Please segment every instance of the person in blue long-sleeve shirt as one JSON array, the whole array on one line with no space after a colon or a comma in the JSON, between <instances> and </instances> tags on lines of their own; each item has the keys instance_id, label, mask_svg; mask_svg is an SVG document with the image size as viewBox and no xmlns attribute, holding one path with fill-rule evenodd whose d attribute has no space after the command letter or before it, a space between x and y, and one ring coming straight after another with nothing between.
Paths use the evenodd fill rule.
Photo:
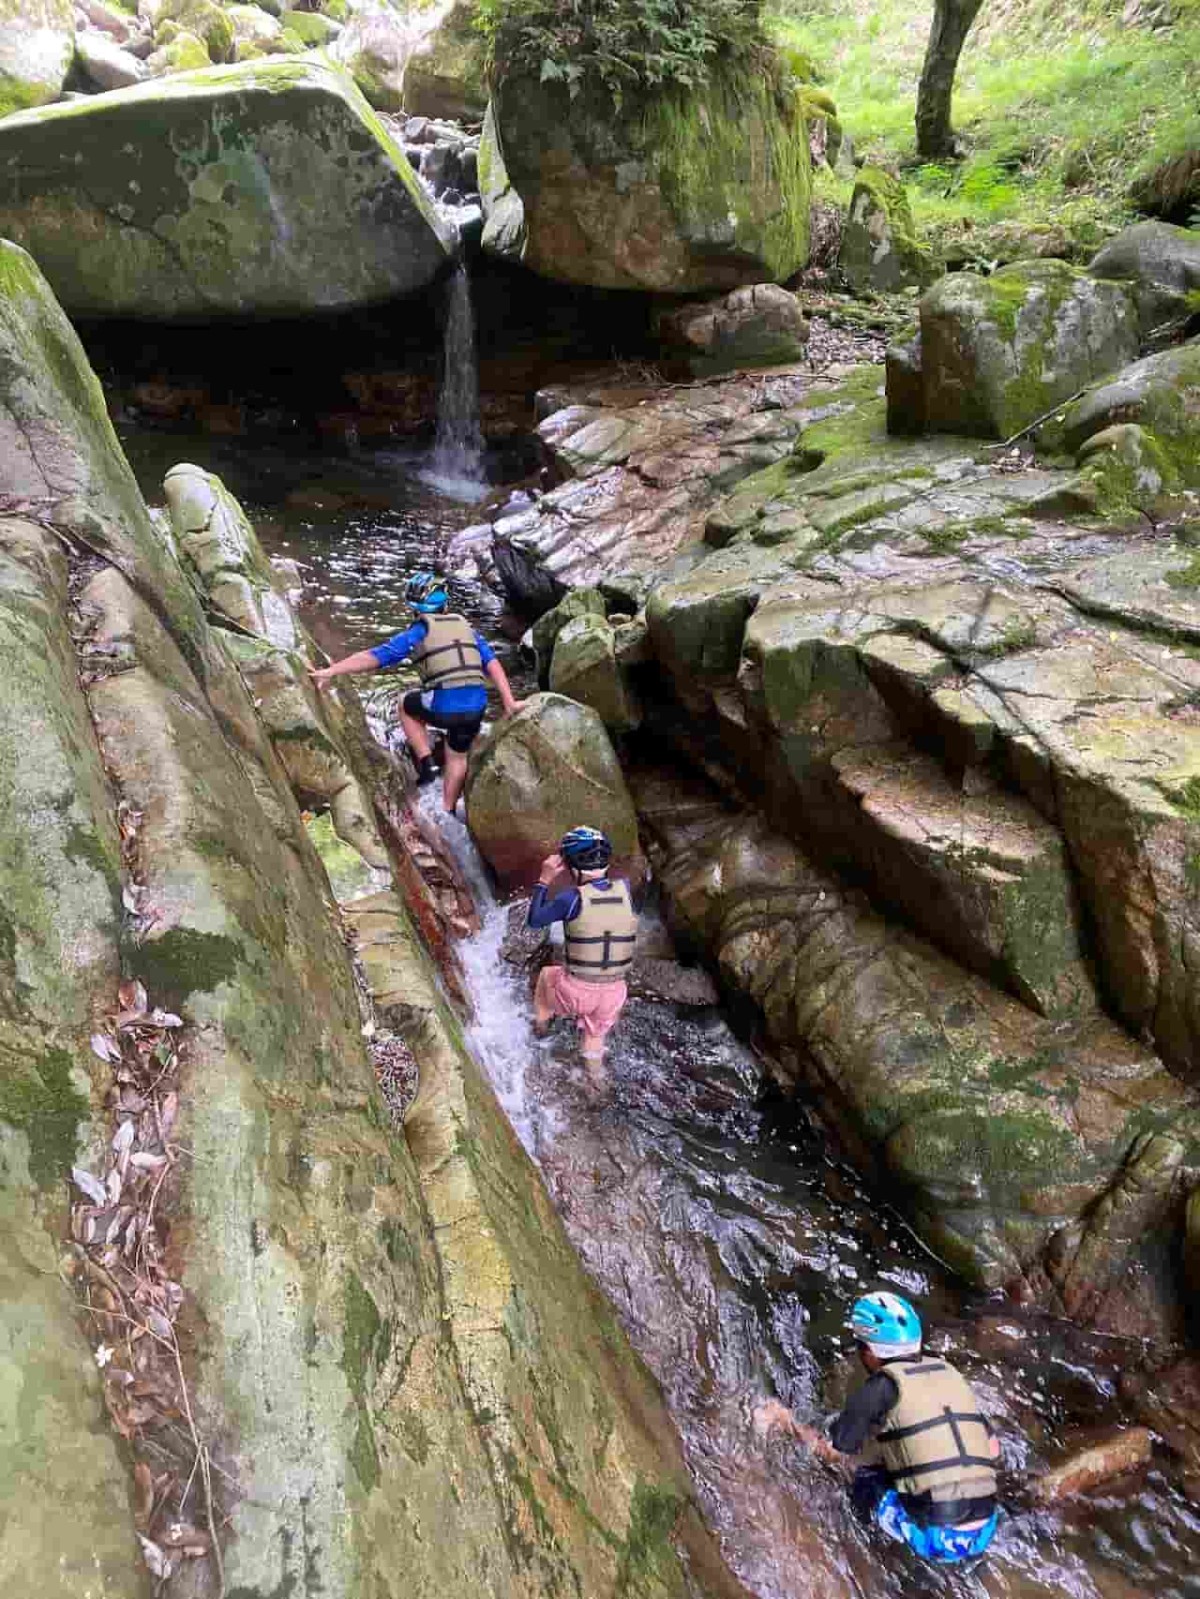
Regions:
<instances>
[{"instance_id":1,"label":"person in blue long-sleeve shirt","mask_svg":"<svg viewBox=\"0 0 1200 1599\"><path fill-rule=\"evenodd\" d=\"M399 714L400 725L417 761L417 783L430 783L436 775L436 764L426 729L430 725L444 732L443 806L452 814L466 782L469 750L479 732L487 706L489 680L497 687L505 716L514 715L524 704L514 698L505 670L484 639L462 617L448 611L448 595L443 581L433 573L421 572L410 579L405 593L418 618L411 627L380 645L355 654L309 674L319 686L340 675L384 670L411 659L422 676L422 689L405 695Z\"/></svg>"}]
</instances>

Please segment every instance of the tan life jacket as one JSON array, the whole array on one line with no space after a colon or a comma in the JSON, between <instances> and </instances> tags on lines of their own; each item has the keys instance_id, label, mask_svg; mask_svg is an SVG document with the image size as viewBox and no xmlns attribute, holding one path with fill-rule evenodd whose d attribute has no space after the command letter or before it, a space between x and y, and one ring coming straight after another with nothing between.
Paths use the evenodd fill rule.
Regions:
<instances>
[{"instance_id":1,"label":"tan life jacket","mask_svg":"<svg viewBox=\"0 0 1200 1599\"><path fill-rule=\"evenodd\" d=\"M900 1390L898 1402L885 1417L875 1440L882 1460L900 1494L914 1496L929 1493L934 1501L982 1498L996 1493L995 1462L990 1450L992 1432L967 1381L951 1366L936 1357L920 1356L910 1360L889 1361L884 1368Z\"/></svg>"},{"instance_id":2,"label":"tan life jacket","mask_svg":"<svg viewBox=\"0 0 1200 1599\"><path fill-rule=\"evenodd\" d=\"M578 915L564 924L567 970L574 976L593 983L606 983L624 980L634 958L639 918L633 908L628 886L624 881L615 881L601 887L594 881L579 884L581 907Z\"/></svg>"},{"instance_id":3,"label":"tan life jacket","mask_svg":"<svg viewBox=\"0 0 1200 1599\"><path fill-rule=\"evenodd\" d=\"M463 617L455 614L436 614L424 617L427 629L425 636L410 657L421 674L423 686L430 690L454 687L487 687L481 656L472 627Z\"/></svg>"}]
</instances>

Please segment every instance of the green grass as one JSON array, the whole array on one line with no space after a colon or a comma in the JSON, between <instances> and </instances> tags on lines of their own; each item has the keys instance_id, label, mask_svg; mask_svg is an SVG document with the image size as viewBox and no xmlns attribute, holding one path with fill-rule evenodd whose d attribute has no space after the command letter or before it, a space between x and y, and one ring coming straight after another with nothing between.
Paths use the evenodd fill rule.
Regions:
<instances>
[{"instance_id":1,"label":"green grass","mask_svg":"<svg viewBox=\"0 0 1200 1599\"><path fill-rule=\"evenodd\" d=\"M1178 0L1176 25L1156 33L1121 26L1122 0L988 0L963 53L956 86L954 121L966 154L962 162L906 170L917 225L938 233L1006 221L1063 226L1083 254L1132 216L1127 189L1137 177L1189 149L1200 149L1200 0ZM860 155L915 162L914 103L932 9L927 0L778 0L772 26L787 46L811 59Z\"/></svg>"}]
</instances>

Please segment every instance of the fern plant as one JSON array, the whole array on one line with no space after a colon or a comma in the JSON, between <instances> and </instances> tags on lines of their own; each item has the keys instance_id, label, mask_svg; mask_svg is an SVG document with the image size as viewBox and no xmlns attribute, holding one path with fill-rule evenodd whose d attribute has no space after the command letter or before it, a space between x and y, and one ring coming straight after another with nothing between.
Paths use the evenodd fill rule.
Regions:
<instances>
[{"instance_id":1,"label":"fern plant","mask_svg":"<svg viewBox=\"0 0 1200 1599\"><path fill-rule=\"evenodd\" d=\"M491 70L503 74L532 74L543 82L562 82L573 99L582 89L599 86L608 91L618 109L627 94L671 86L692 88L706 82L716 62L748 59L766 44L761 24L761 0L477 0L476 25L488 39Z\"/></svg>"}]
</instances>

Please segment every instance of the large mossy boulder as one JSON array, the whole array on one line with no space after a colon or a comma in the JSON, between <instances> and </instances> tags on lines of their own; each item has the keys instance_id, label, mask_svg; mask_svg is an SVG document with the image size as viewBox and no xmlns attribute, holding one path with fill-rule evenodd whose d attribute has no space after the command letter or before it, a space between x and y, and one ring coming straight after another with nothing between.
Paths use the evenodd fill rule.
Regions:
<instances>
[{"instance_id":1,"label":"large mossy boulder","mask_svg":"<svg viewBox=\"0 0 1200 1599\"><path fill-rule=\"evenodd\" d=\"M408 58L404 71L402 88L404 109L408 114L475 123L483 118L489 100L485 71L486 43L475 24L475 5L469 0L456 0Z\"/></svg>"},{"instance_id":2,"label":"large mossy boulder","mask_svg":"<svg viewBox=\"0 0 1200 1599\"><path fill-rule=\"evenodd\" d=\"M1124 368L1110 381L1096 385L1067 408L1058 432L1069 450L1082 450L1105 435L1112 440L1114 429L1138 428L1145 449L1151 452L1168 489L1200 484L1200 338L1142 359Z\"/></svg>"},{"instance_id":3,"label":"large mossy boulder","mask_svg":"<svg viewBox=\"0 0 1200 1599\"><path fill-rule=\"evenodd\" d=\"M986 278L963 271L941 279L921 300L919 343L902 361L889 362L889 384L902 382L903 402L891 406L889 424L896 431L931 430L1003 439L1021 430L1092 382L1133 360L1138 350L1138 318L1131 294L1122 284L1097 281L1059 260L1016 262Z\"/></svg>"},{"instance_id":4,"label":"large mossy boulder","mask_svg":"<svg viewBox=\"0 0 1200 1599\"><path fill-rule=\"evenodd\" d=\"M0 125L0 232L25 246L37 260L66 308L78 315L169 318L332 311L409 293L430 281L447 261L451 239L399 148L346 78L318 61L289 59L187 73L98 98L22 113Z\"/></svg>"},{"instance_id":5,"label":"large mossy boulder","mask_svg":"<svg viewBox=\"0 0 1200 1599\"><path fill-rule=\"evenodd\" d=\"M919 239L903 182L880 168L868 166L858 172L843 229L838 267L849 288L856 293L888 293L911 287L925 288L939 275L940 267L931 249Z\"/></svg>"},{"instance_id":6,"label":"large mossy boulder","mask_svg":"<svg viewBox=\"0 0 1200 1599\"><path fill-rule=\"evenodd\" d=\"M1165 324L1184 321L1191 315L1200 319L1200 229L1177 227L1160 221L1148 221L1129 227L1102 247L1087 268L1092 277L1129 283L1135 298L1144 335Z\"/></svg>"},{"instance_id":7,"label":"large mossy boulder","mask_svg":"<svg viewBox=\"0 0 1200 1599\"><path fill-rule=\"evenodd\" d=\"M59 97L73 61L75 22L72 0L0 0L0 119L16 111L45 104Z\"/></svg>"},{"instance_id":8,"label":"large mossy boulder","mask_svg":"<svg viewBox=\"0 0 1200 1599\"><path fill-rule=\"evenodd\" d=\"M594 826L607 833L620 863L640 863L637 822L622 770L601 717L596 711L556 693L536 695L519 714L496 727L472 760L466 793L468 823L478 846L504 886L527 886L536 880L541 861L555 849L564 832L576 825Z\"/></svg>"},{"instance_id":9,"label":"large mossy boulder","mask_svg":"<svg viewBox=\"0 0 1200 1599\"><path fill-rule=\"evenodd\" d=\"M808 255L810 171L804 123L793 97L776 93L768 76L714 74L704 87L627 100L619 110L602 90L587 88L571 99L563 85L522 76L503 77L494 89L491 120L480 154L481 192L489 225L496 207L495 188L483 176L497 156L523 213L523 228L507 227L504 243L489 226L485 245L551 279L598 287L674 292L722 291L753 282L781 282L805 264Z\"/></svg>"}]
</instances>

